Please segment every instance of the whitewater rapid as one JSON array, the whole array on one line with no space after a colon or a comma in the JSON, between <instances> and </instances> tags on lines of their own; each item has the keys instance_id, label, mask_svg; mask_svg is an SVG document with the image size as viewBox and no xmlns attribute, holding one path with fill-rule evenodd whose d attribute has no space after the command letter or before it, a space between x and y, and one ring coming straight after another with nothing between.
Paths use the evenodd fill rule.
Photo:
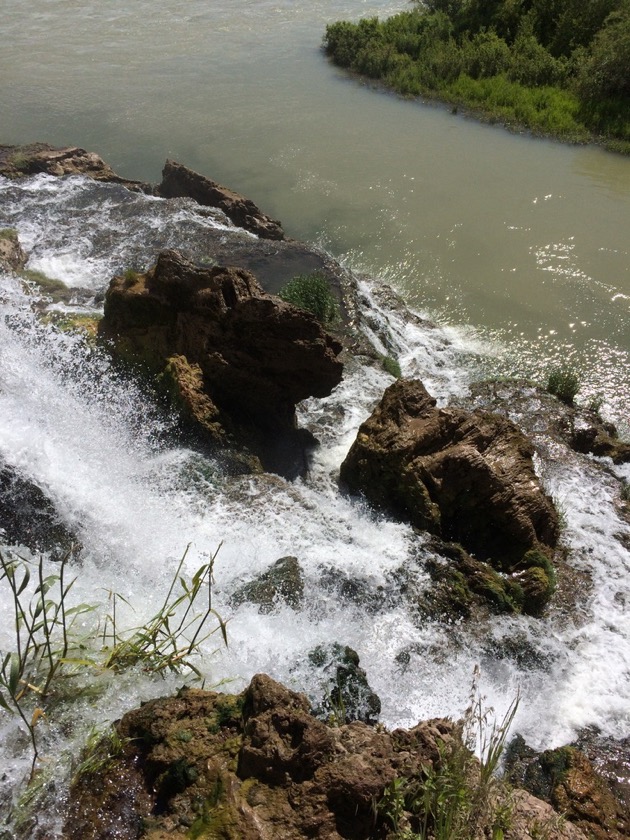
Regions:
<instances>
[{"instance_id":1,"label":"whitewater rapid","mask_svg":"<svg viewBox=\"0 0 630 840\"><path fill-rule=\"evenodd\" d=\"M329 398L308 400L299 407L299 419L320 441L306 477L289 482L274 476L229 478L211 460L179 444L173 419L139 384L113 371L108 358L77 333L65 333L42 321L34 306L38 296L13 275L0 273L0 460L43 489L82 544L72 599L98 606L85 620L86 633L108 612L112 591L124 597L118 620L130 627L144 623L160 605L179 559L189 545L184 571L189 575L216 553L213 605L227 622L228 648L214 635L206 642L198 665L208 686L227 683L227 690L241 690L256 672L265 672L317 700L322 680L309 664L308 655L317 645L337 642L355 649L382 704L382 721L387 726L410 725L428 716L460 716L467 703L474 669L481 665L481 690L500 716L518 693L522 697L514 726L534 748L569 742L579 728L590 726L616 738L630 735L630 558L630 529L613 506L622 478L630 482L630 470L569 453L555 453L547 441L539 468L546 488L561 504L566 522L562 538L572 564L588 580L573 612L552 607L544 618L495 616L484 629L418 620L394 590L392 574L416 556L423 541L411 528L374 513L359 500L342 495L337 485L338 469L359 427L392 379L379 366L350 364L343 381ZM230 236L231 226L220 213L207 213L184 201L169 202L76 178L61 180L40 176L15 184L0 179L0 227L16 227L33 267L78 288L102 293L113 273L127 266L147 267L160 247L184 247L211 227ZM362 280L358 288L378 349L394 349L405 376L419 377L440 402L466 394L470 381L502 351L478 340L473 330L442 329L390 304L375 282ZM81 698L41 727L43 761L76 752L95 720L102 727L142 701L174 690L183 683L181 674L159 679L135 670L103 684L101 695ZM297 556L305 578L304 606L298 612L284 604L263 615L254 604L231 605L234 590L285 556ZM28 750L17 720L0 711L0 754L6 774L0 791L17 784L29 768ZM12 650L15 634L9 621L0 623L0 650ZM352 601L334 581L358 582L366 597ZM2 616L10 615L11 603L5 587L0 589ZM510 654L509 640L530 651L525 658ZM83 299L80 311L98 313L98 305ZM419 585L429 577L420 569Z\"/></svg>"}]
</instances>

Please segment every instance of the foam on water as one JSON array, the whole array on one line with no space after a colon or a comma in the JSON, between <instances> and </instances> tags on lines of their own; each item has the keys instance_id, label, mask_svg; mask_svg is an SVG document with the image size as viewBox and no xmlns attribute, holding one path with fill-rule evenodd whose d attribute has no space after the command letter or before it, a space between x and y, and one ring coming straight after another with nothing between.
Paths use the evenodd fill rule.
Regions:
<instances>
[{"instance_id":1,"label":"foam on water","mask_svg":"<svg viewBox=\"0 0 630 840\"><path fill-rule=\"evenodd\" d=\"M108 610L108 591L116 591L133 604L133 612L121 606L120 621L130 627L143 622L159 608L177 563L189 543L185 569L189 575L216 553L214 605L228 622L229 648L224 650L217 635L205 642L200 666L210 685L227 678L239 691L256 671L263 671L315 697L321 687L306 658L316 645L338 642L355 648L383 705L383 721L388 725L408 725L428 716L461 714L467 703L474 667L482 664L482 691L501 714L520 690L522 700L515 725L535 747L566 743L580 726L598 725L606 735L629 735L630 696L630 561L620 537L630 539L630 527L616 514L613 502L620 484L605 464L546 446L541 471L548 491L561 501L567 522L564 537L572 563L591 578L574 612L551 611L545 619L499 617L482 632L462 624L418 623L393 588L391 575L417 553L423 541L409 527L373 513L361 501L342 495L337 485L338 469L359 427L392 379L376 364L349 364L344 380L330 397L300 405L299 418L321 440L306 477L290 483L274 476L227 478L209 459L175 444L169 418L137 384L114 373L106 357L91 349L81 338L41 324L17 278L0 274L0 459L43 488L84 546L72 597L78 602L101 603L101 616ZM183 235L172 231L167 203L72 179L60 181L37 176L16 187L0 180L0 226L15 225L41 266L53 264L61 248L60 279L85 286L85 260L93 289L104 287L113 266L150 261L158 237L142 242L158 217L160 237ZM486 347L473 334L441 329L386 303L367 280L359 286L377 349L398 357L405 375L420 377L441 402L464 392ZM66 742L61 721L44 733L48 754L76 751L97 709L103 724L147 698L173 690L182 677L159 682L135 671L109 683L98 701L80 700L71 715L87 720ZM305 579L305 605L299 612L282 605L264 616L252 603L233 608L230 598L237 588L288 554L298 557ZM23 777L29 761L16 720L1 720L8 786ZM171 205L180 224L217 224L182 204ZM346 598L337 584L345 579L360 583L365 601ZM134 208L134 222L120 227L110 220L128 200ZM0 627L0 648L11 648L11 627ZM616 469L619 477L630 478L626 467ZM0 607L8 615L11 602L3 600ZM420 566L419 585L427 578Z\"/></svg>"}]
</instances>

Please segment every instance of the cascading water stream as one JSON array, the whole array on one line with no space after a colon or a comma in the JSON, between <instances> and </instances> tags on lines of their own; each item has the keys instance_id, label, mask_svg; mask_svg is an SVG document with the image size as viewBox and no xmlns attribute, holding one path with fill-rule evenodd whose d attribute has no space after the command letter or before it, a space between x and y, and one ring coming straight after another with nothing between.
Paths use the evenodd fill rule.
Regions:
<instances>
[{"instance_id":1,"label":"cascading water stream","mask_svg":"<svg viewBox=\"0 0 630 840\"><path fill-rule=\"evenodd\" d=\"M100 605L85 627L107 613L109 592L119 593L132 607L121 606L120 621L130 627L141 624L157 610L180 558L190 543L184 570L189 575L217 551L213 605L228 623L229 648L223 649L216 635L204 644L199 666L210 685L228 679L237 691L261 670L316 698L322 687L307 658L316 645L337 642L355 649L382 704L385 725L409 725L432 715L460 715L466 705L474 667L482 665L482 689L500 714L519 691L522 699L515 726L536 747L566 743L580 726L598 726L603 733L618 737L630 734L630 617L630 561L626 547L630 530L612 506L619 482L596 461L569 453L542 461L541 471L548 491L561 500L568 522L562 539L571 549L570 562L587 574L591 583L573 617L553 608L543 620L523 616L494 618L486 628L417 621L392 584L392 573L407 563L423 540L408 527L376 514L359 501L342 495L337 486L338 468L361 423L392 379L380 369L355 364L332 396L300 405L299 420L321 440L306 478L288 482L276 476L228 478L212 461L178 444L168 414L132 380L123 378L81 337L44 324L16 276L0 275L0 460L43 489L82 545L72 597L76 601ZM231 233L227 221L184 202L165 202L75 178L62 181L39 176L16 185L0 181L0 226L16 227L34 266L78 287L102 291L112 273L128 264L149 265L158 246L201 247L197 240L210 225ZM440 401L464 393L481 355L496 352L463 332L442 330L382 301L366 280L359 287L377 345L384 333L395 348L406 376L420 377ZM43 757L77 750L95 718L103 726L146 698L174 691L182 676L156 679L136 669L103 684L100 696L76 699L65 714L74 727L52 722L42 727ZM231 605L234 590L288 555L297 557L304 575L304 602L299 612L283 604L263 615L254 604ZM18 737L19 721L2 716L4 789L17 784L28 770L26 743ZM0 628L0 649L11 650L13 629L5 621ZM351 599L337 583L347 579L364 594ZM528 652L527 656L510 655L508 641ZM12 607L3 589L2 613L8 615ZM618 475L630 480L630 469L618 468Z\"/></svg>"}]
</instances>

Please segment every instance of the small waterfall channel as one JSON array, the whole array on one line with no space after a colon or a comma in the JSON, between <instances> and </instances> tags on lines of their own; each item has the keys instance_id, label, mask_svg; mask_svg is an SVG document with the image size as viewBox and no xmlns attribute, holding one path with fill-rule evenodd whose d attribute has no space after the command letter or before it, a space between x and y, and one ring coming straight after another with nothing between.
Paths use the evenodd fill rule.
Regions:
<instances>
[{"instance_id":1,"label":"small waterfall channel","mask_svg":"<svg viewBox=\"0 0 630 840\"><path fill-rule=\"evenodd\" d=\"M41 295L11 274L0 274L0 461L43 490L82 546L79 560L70 563L66 574L75 580L67 605L89 604L76 627L96 650L116 592L119 628L140 626L158 610L188 545L181 573L190 577L215 554L213 606L227 623L228 647L217 632L204 641L195 663L207 685L239 692L256 672L265 672L317 700L322 680L309 663L309 651L336 642L354 648L382 705L381 719L386 726L409 725L430 716L462 715L476 665L481 667L481 690L500 716L519 692L521 701L514 727L536 748L566 744L581 727L598 727L604 736L630 736L630 528L615 508L622 480L630 481L630 470L569 452L537 432L540 475L566 520L562 539L583 590L566 595L571 607L555 604L544 617L494 617L483 627L418 620L397 592L394 573L417 556L424 537L339 492L338 469L359 427L392 379L384 370L368 364L351 364L342 383L329 398L300 405L299 420L321 441L306 477L289 482L276 476L230 478L213 461L178 443L173 419L138 383L122 377L80 333L64 332L40 318ZM172 246L200 255L209 228L230 237L236 232L221 213L203 211L185 200L164 201L83 179L38 176L16 184L0 179L0 228L15 227L30 258L28 267L59 279L74 291L57 309L94 313L111 276L129 266L148 267L159 249ZM404 376L419 377L440 402L466 395L470 381L500 361L501 348L479 342L474 332L436 327L389 301L375 281L360 280L359 291L376 346L384 350L383 335L398 355ZM55 778L60 802L72 762L86 738L144 700L174 691L186 680L182 674L150 675L137 666L114 677L97 668L85 668L81 687L37 725L44 777ZM281 603L266 614L247 601L235 607L232 597L238 588L285 556L297 557L304 576L304 599L299 611ZM21 794L30 768L29 742L19 718L0 711L0 815ZM12 597L6 586L0 586L0 648L4 654L16 648ZM3 545L4 555L35 560L24 546ZM59 831L61 816L50 807L49 837ZM54 574L59 562L45 555L45 573ZM429 576L418 567L418 585Z\"/></svg>"}]
</instances>

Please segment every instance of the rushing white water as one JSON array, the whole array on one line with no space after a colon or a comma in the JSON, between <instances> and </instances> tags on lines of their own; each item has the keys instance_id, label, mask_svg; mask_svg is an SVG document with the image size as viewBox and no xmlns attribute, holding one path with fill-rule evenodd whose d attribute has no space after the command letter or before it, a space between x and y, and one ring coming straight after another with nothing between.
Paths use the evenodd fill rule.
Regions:
<instances>
[{"instance_id":1,"label":"rushing white water","mask_svg":"<svg viewBox=\"0 0 630 840\"><path fill-rule=\"evenodd\" d=\"M238 691L261 670L317 698L322 681L309 664L308 655L317 645L335 642L354 647L383 706L382 719L386 725L408 725L428 716L462 714L475 666L482 665L482 690L500 714L520 691L521 703L515 726L535 747L566 743L580 726L596 726L613 737L630 735L630 558L619 537L630 539L630 529L612 505L621 485L605 464L563 451L559 454L541 438L541 472L547 488L562 504L567 523L563 538L570 551L569 562L590 577L589 589L573 598L578 610L551 609L546 618L498 617L480 632L472 626L419 622L397 592L391 573L412 562L423 542L409 527L376 514L337 489L338 468L359 427L391 378L374 366L349 366L343 382L328 399L307 401L300 408L300 419L321 441L306 478L288 482L274 476L228 478L210 461L173 441L170 419L138 385L115 374L106 358L78 336L42 324L17 277L0 275L0 458L44 490L83 545L72 601L100 605L85 621L86 632L110 611L109 592L119 593L134 609L120 605L119 622L130 627L143 623L159 608L180 557L190 544L183 570L190 575L216 552L214 606L228 622L229 647L224 649L217 634L204 643L199 665L209 685L228 679ZM72 285L102 291L113 271L127 264L147 265L160 244L176 245L206 226L229 227L222 217L197 210L187 203L155 200L77 178L61 181L41 176L16 185L0 180L0 226L15 226L32 256L30 262ZM469 332L440 329L388 304L387 298L366 280L359 287L377 345L386 332L406 375L421 378L441 402L462 393L490 348ZM103 685L101 697L80 699L41 728L43 764L77 748L93 721L103 725L146 698L171 691L183 681L181 675L158 680L135 670ZM283 604L263 615L254 604L230 605L234 590L287 555L297 556L305 578L304 606L298 612ZM20 720L1 714L5 791L29 771L28 744L19 736ZM11 622L0 624L0 650L10 650L14 642ZM364 594L353 601L339 583L352 580ZM2 615L11 615L10 594L0 586ZM69 741L65 734L69 718L75 725ZM420 564L416 570L420 585L426 577ZM618 476L630 479L630 472L619 467Z\"/></svg>"}]
</instances>

